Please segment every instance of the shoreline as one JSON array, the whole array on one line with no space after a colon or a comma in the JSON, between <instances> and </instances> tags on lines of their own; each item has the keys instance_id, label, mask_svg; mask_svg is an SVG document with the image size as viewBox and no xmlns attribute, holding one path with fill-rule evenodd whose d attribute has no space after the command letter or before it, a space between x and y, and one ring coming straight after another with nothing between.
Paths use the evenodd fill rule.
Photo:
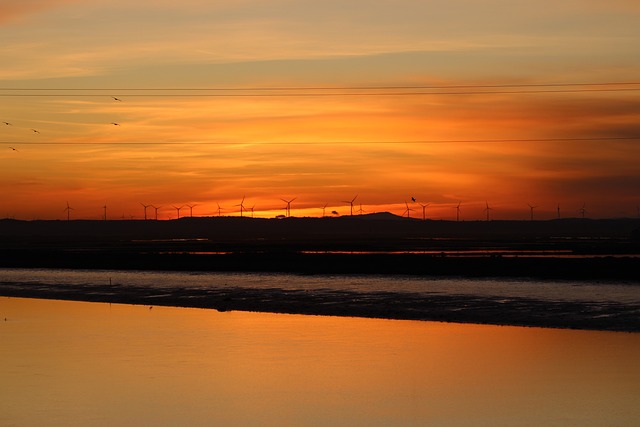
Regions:
<instances>
[{"instance_id":1,"label":"shoreline","mask_svg":"<svg viewBox=\"0 0 640 427\"><path fill-rule=\"evenodd\" d=\"M275 220L229 217L184 218L172 221L30 221L0 220L0 268L42 268L112 270L229 272L358 275L485 278L524 278L537 280L600 281L618 281L640 286L640 219L599 220L571 219L540 221L490 221L482 222L422 221L385 214L330 218L290 218ZM430 295L393 292L364 293L326 290L294 291L279 289L224 288L202 289L179 288L155 289L118 286L39 286L1 283L0 295L22 297L185 307L299 314L442 321L467 323L640 332L640 304L541 301L530 298L501 299L463 295Z\"/></svg>"},{"instance_id":2,"label":"shoreline","mask_svg":"<svg viewBox=\"0 0 640 427\"><path fill-rule=\"evenodd\" d=\"M433 321L498 325L626 332L640 332L640 305L616 303L549 301L518 297L505 298L464 295L429 295L399 292L362 292L322 289L306 290L262 289L235 287L194 288L174 287L153 288L127 285L50 285L15 283L2 283L0 287L0 296L60 300L64 300L156 306L167 306L212 309L219 311L240 311L311 315L357 317L402 320Z\"/></svg>"}]
</instances>

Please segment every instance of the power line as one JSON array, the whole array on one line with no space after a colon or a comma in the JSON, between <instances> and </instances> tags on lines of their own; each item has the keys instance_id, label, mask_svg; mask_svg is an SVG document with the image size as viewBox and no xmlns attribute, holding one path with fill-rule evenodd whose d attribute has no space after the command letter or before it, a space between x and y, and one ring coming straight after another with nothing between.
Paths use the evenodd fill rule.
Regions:
<instances>
[{"instance_id":1,"label":"power line","mask_svg":"<svg viewBox=\"0 0 640 427\"><path fill-rule=\"evenodd\" d=\"M380 140L368 141L243 141L239 142L223 141L100 141L96 142L86 141L0 141L0 144L29 145L91 145L95 146L104 145L182 145L186 144L205 145L242 145L255 144L262 145L326 145L341 144L359 145L392 144L396 145L433 144L474 143L518 143L541 142L587 142L610 141L636 141L640 140L640 136L633 136L631 137L598 137L576 138L538 138L516 139L462 139L440 140L406 140L384 141Z\"/></svg>"},{"instance_id":2,"label":"power line","mask_svg":"<svg viewBox=\"0 0 640 427\"><path fill-rule=\"evenodd\" d=\"M176 87L160 88L102 88L98 87L88 88L0 88L0 97L105 97L105 92L116 93L121 97L314 97L351 96L355 97L374 96L409 96L432 95L484 95L599 92L631 92L640 91L640 87L624 87L628 86L640 86L640 82L592 82L586 83L511 84L468 85L360 86L336 86L320 87L316 86L280 87L215 87L211 88L203 87L180 88Z\"/></svg>"},{"instance_id":3,"label":"power line","mask_svg":"<svg viewBox=\"0 0 640 427\"><path fill-rule=\"evenodd\" d=\"M375 93L367 92L363 93L353 92L313 93L309 92L305 93L261 93L247 94L231 93L223 94L219 93L181 94L170 93L166 94L118 94L122 97L198 97L221 98L249 98L286 97L365 97L388 96L413 96L430 95L434 96L451 95L497 95L520 94L568 93L591 93L614 92L635 92L640 91L640 88L612 88L610 89L574 89L552 90L524 90L502 91L477 91L435 92L385 92ZM0 97L71 97L75 98L84 97L101 97L105 95L93 94L0 94Z\"/></svg>"},{"instance_id":4,"label":"power line","mask_svg":"<svg viewBox=\"0 0 640 427\"><path fill-rule=\"evenodd\" d=\"M90 88L22 88L1 87L0 91L117 91L267 91L328 90L404 90L425 89L429 90L442 89L496 88L539 87L615 86L627 86L640 85L640 82L584 82L582 83L512 84L470 85L418 85L374 86L287 86L279 87L275 86L271 87L230 87L226 88L218 87L188 87L182 88L176 87L162 88L158 87L154 88L129 88L125 87L105 88L96 87Z\"/></svg>"}]
</instances>

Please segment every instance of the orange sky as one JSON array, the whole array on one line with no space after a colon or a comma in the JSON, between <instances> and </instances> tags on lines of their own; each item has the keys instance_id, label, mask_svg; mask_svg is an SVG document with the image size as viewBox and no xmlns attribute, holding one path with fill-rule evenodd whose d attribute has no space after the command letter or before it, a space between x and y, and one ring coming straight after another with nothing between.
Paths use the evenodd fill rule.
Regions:
<instances>
[{"instance_id":1,"label":"orange sky","mask_svg":"<svg viewBox=\"0 0 640 427\"><path fill-rule=\"evenodd\" d=\"M216 215L219 203L226 215L237 215L241 197L256 216L269 217L284 213L284 199L293 199L292 215L320 216L323 210L349 214L347 201L358 195L355 206L367 212L390 211L400 215L411 197L426 205L429 219L455 219L455 206L461 203L461 220L484 219L486 202L494 219L529 219L531 203L538 219L554 218L559 203L562 216L579 216L583 204L590 218L637 216L640 182L640 102L639 7L631 1L576 1L531 5L500 1L372 1L336 2L282 1L185 2L63 1L7 1L0 16L0 122L0 148L0 216L27 219L64 219L67 201L73 207L72 218L101 219L106 204L109 218L143 218L142 203L160 206L159 218L176 218L174 206L195 205L193 215ZM412 216L422 216L422 208L414 203Z\"/></svg>"}]
</instances>

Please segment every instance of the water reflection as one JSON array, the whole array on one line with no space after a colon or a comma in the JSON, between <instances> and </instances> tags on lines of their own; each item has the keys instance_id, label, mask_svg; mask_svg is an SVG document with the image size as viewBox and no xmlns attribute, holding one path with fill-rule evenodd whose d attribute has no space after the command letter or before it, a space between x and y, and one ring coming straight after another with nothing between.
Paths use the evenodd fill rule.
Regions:
<instances>
[{"instance_id":1,"label":"water reflection","mask_svg":"<svg viewBox=\"0 0 640 427\"><path fill-rule=\"evenodd\" d=\"M635 426L640 416L640 334L631 334L307 316L282 315L188 309L0 298L0 335L0 378L0 425L5 426L173 426L177 425L274 426L441 426L528 426L551 425L574 426Z\"/></svg>"}]
</instances>

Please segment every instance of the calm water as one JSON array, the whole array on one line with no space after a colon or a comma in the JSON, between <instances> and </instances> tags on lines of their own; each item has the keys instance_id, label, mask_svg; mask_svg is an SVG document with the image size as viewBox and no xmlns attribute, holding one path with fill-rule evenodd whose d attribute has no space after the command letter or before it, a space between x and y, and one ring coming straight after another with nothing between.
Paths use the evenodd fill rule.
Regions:
<instances>
[{"instance_id":1,"label":"calm water","mask_svg":"<svg viewBox=\"0 0 640 427\"><path fill-rule=\"evenodd\" d=\"M449 324L440 323L232 312L221 313L211 310L35 300L0 297L0 426L326 426L580 426L608 426L631 427L640 423L640 334Z\"/></svg>"},{"instance_id":2,"label":"calm water","mask_svg":"<svg viewBox=\"0 0 640 427\"><path fill-rule=\"evenodd\" d=\"M476 295L503 298L526 297L547 301L578 301L617 302L629 304L640 304L640 283L630 283L598 281L551 281L504 279L427 278L405 276L311 275L250 273L172 272L142 271L29 269L0 269L0 282L11 282L37 284L48 286L59 284L71 284L102 285L110 283L124 285L146 286L160 289L164 287L217 288L226 287L300 289L311 291L315 289L349 290L359 292L373 292L382 291L420 293L425 294Z\"/></svg>"}]
</instances>

